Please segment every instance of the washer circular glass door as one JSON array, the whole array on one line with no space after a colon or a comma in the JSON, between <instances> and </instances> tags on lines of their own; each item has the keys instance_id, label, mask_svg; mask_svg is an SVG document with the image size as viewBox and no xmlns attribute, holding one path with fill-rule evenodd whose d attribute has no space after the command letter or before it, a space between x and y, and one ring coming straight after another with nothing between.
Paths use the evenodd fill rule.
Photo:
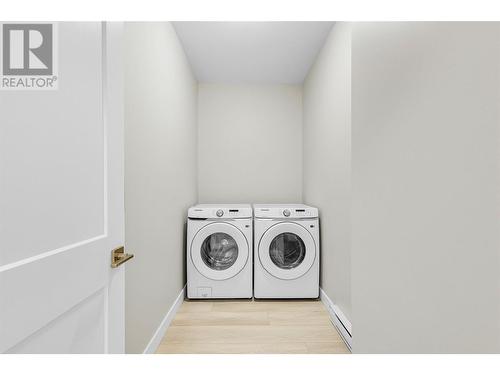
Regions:
<instances>
[{"instance_id":1,"label":"washer circular glass door","mask_svg":"<svg viewBox=\"0 0 500 375\"><path fill-rule=\"evenodd\" d=\"M198 271L204 276L210 279L217 280L225 280L235 276L244 268L249 256L249 248L247 240L241 231L236 227L228 223L211 223L200 229L195 235L191 244L190 252L193 263Z\"/></svg>"},{"instance_id":2,"label":"washer circular glass door","mask_svg":"<svg viewBox=\"0 0 500 375\"><path fill-rule=\"evenodd\" d=\"M316 255L316 246L313 238L309 231L302 226L298 224L290 222L281 222L270 227L263 235L259 243L258 253L261 264L271 275L280 279L290 280L298 278L305 274L310 269L314 262Z\"/></svg>"}]
</instances>

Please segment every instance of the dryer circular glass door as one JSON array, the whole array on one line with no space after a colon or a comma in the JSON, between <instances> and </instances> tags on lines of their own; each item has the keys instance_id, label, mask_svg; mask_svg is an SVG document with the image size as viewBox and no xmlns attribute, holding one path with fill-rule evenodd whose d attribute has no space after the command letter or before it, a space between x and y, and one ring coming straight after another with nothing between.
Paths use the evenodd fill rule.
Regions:
<instances>
[{"instance_id":1,"label":"dryer circular glass door","mask_svg":"<svg viewBox=\"0 0 500 375\"><path fill-rule=\"evenodd\" d=\"M210 279L217 280L225 280L235 276L244 268L249 256L249 248L247 240L241 231L234 226L228 223L213 223L207 225L199 230L191 243L191 247L190 252L193 263L198 271L204 276Z\"/></svg>"},{"instance_id":2,"label":"dryer circular glass door","mask_svg":"<svg viewBox=\"0 0 500 375\"><path fill-rule=\"evenodd\" d=\"M263 235L259 243L258 253L260 261L265 270L275 277L282 279L289 280L298 278L307 273L313 264L316 257L316 246L314 240L309 231L299 224L288 222L281 222L269 228Z\"/></svg>"}]
</instances>

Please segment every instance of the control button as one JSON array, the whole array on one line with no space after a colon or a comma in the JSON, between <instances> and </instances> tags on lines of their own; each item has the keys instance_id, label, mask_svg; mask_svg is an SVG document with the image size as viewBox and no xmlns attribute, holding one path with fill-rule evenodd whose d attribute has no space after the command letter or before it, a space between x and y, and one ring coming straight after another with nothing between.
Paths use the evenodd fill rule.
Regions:
<instances>
[{"instance_id":1,"label":"control button","mask_svg":"<svg viewBox=\"0 0 500 375\"><path fill-rule=\"evenodd\" d=\"M286 217L289 217L291 213L290 212L288 209L286 209L283 211L283 215Z\"/></svg>"},{"instance_id":2,"label":"control button","mask_svg":"<svg viewBox=\"0 0 500 375\"><path fill-rule=\"evenodd\" d=\"M224 210L220 209L216 211L216 215L219 217L222 217L224 212L222 211Z\"/></svg>"}]
</instances>

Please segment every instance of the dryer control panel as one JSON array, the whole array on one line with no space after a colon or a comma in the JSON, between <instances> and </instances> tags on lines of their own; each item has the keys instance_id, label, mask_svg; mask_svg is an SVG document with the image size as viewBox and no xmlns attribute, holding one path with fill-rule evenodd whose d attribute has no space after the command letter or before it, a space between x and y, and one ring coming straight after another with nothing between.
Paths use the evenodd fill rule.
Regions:
<instances>
[{"instance_id":1,"label":"dryer control panel","mask_svg":"<svg viewBox=\"0 0 500 375\"><path fill-rule=\"evenodd\" d=\"M276 219L280 218L285 219L310 218L318 218L318 209L314 207L303 205L269 205L259 204L254 206L254 214L255 218L263 218Z\"/></svg>"}]
</instances>

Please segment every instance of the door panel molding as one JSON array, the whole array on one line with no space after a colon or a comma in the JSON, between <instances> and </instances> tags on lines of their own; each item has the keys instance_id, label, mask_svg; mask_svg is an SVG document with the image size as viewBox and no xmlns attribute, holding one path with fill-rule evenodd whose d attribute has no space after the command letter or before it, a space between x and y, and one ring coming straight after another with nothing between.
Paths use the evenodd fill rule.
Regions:
<instances>
[{"instance_id":1,"label":"door panel molding","mask_svg":"<svg viewBox=\"0 0 500 375\"><path fill-rule=\"evenodd\" d=\"M40 253L40 254L30 257L14 262L1 266L0 267L0 273L6 271L46 258L55 255L59 254L63 252L68 251L81 246L87 245L100 240L104 239L107 235L103 234L89 239L56 249Z\"/></svg>"},{"instance_id":2,"label":"door panel molding","mask_svg":"<svg viewBox=\"0 0 500 375\"><path fill-rule=\"evenodd\" d=\"M33 262L21 267L0 273L0 304L1 308L0 323L0 352L7 350L56 318L90 295L101 289L107 281L106 276L106 270L102 255L102 244L94 243L83 247L74 248L57 256L45 258L37 262Z\"/></svg>"}]
</instances>

